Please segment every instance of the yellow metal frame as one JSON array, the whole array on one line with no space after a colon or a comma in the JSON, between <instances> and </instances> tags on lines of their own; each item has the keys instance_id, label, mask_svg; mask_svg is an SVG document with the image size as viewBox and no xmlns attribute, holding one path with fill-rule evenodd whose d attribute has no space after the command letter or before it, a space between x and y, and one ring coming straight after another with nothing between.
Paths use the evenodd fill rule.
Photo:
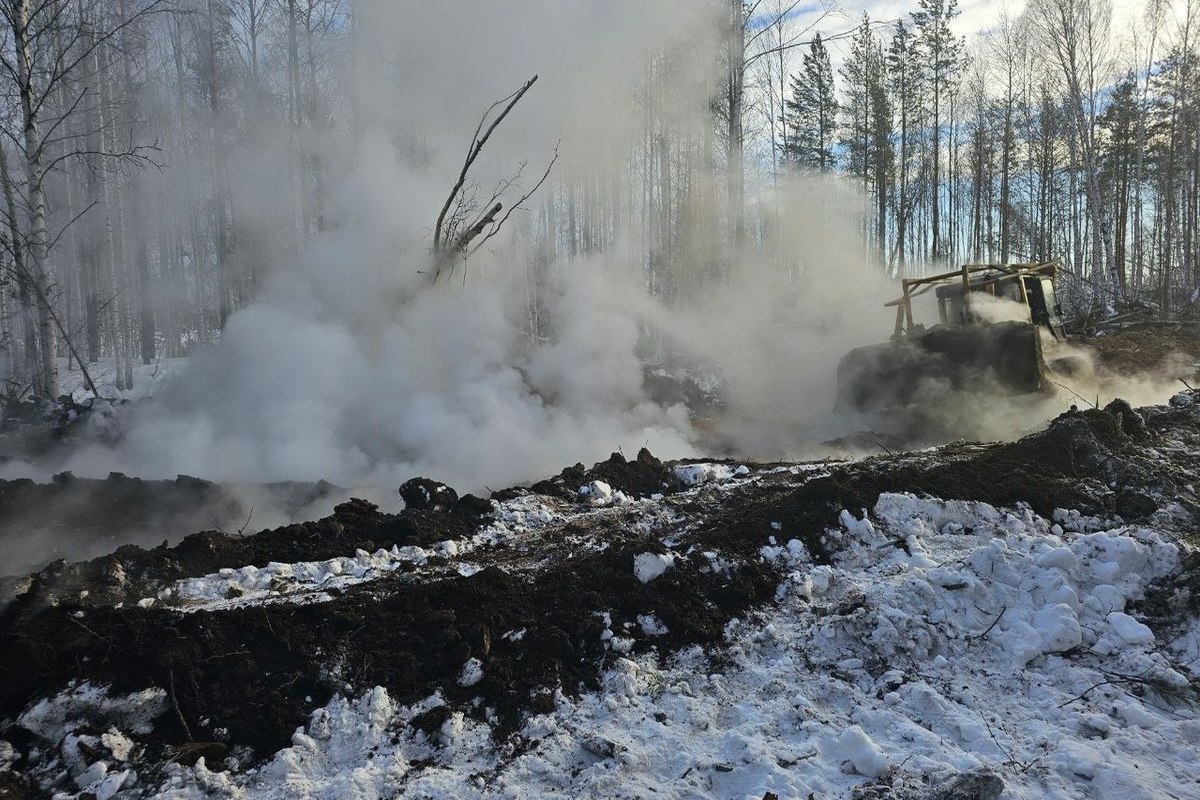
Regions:
<instances>
[{"instance_id":1,"label":"yellow metal frame","mask_svg":"<svg viewBox=\"0 0 1200 800\"><path fill-rule=\"evenodd\" d=\"M926 277L901 279L902 297L885 303L885 307L897 307L897 312L894 335L898 336L913 327L912 298L923 294L938 285L948 284L956 280L962 280L964 309L970 319L971 276L992 272L997 273L993 280L988 280L977 286L976 291L990 288L993 295L997 283L1017 277L1049 277L1053 282L1060 264L1058 260L1038 263L988 264L965 264L957 270ZM1024 280L1018 281L1024 305L1029 306Z\"/></svg>"}]
</instances>

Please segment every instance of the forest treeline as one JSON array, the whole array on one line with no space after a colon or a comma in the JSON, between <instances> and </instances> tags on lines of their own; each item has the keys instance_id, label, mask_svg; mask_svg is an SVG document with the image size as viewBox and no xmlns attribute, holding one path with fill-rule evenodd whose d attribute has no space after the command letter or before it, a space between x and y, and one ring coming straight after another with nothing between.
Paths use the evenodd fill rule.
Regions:
<instances>
[{"instance_id":1,"label":"forest treeline","mask_svg":"<svg viewBox=\"0 0 1200 800\"><path fill-rule=\"evenodd\" d=\"M796 0L705 0L682 4L678 36L627 58L640 60L639 79L627 88L633 135L612 145L605 158L571 158L571 140L562 142L563 159L509 232L524 244L531 338L549 336L541 305L547 276L578 256L609 252L643 274L648 290L669 303L703 306L707 286L741 280L748 262L802 281L809 254L781 245L793 220L781 215L779 198L789 183L832 178L859 192L860 268L910 276L944 263L1062 259L1066 270L1064 298L1073 313L1104 313L1143 305L1171 315L1196 304L1200 275L1200 111L1197 106L1197 1L1152 0L1134 25L1114 31L1109 0L1032 0L1022 13L968 39L958 35L954 0L919 0L903 18L850 20L833 10L800 16ZM212 341L232 313L258 297L266 275L339 223L328 200L369 120L356 97L352 54L372 20L369 0L1 0L0 78L6 103L0 122L0 360L5 396L57 395L61 365L115 359L117 387L131 384L134 364L186 353L191 343Z\"/></svg>"}]
</instances>

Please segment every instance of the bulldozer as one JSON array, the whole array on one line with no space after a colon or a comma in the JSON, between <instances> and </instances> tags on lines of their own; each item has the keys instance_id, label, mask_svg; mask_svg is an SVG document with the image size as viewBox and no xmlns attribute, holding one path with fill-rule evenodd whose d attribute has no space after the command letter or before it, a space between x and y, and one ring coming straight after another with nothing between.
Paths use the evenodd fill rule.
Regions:
<instances>
[{"instance_id":1,"label":"bulldozer","mask_svg":"<svg viewBox=\"0 0 1200 800\"><path fill-rule=\"evenodd\" d=\"M887 412L921 408L949 392L984 392L1001 395L1017 395L1050 391L1055 371L1071 372L1072 366L1056 361L1049 367L1043 353L1043 335L1054 341L1065 341L1066 337L1055 292L1058 261L1037 263L967 264L956 270L931 276L901 279L902 297L884 304L896 310L895 329L890 341L853 349L838 363L836 412ZM929 326L914 320L913 299L934 292L939 322Z\"/></svg>"}]
</instances>

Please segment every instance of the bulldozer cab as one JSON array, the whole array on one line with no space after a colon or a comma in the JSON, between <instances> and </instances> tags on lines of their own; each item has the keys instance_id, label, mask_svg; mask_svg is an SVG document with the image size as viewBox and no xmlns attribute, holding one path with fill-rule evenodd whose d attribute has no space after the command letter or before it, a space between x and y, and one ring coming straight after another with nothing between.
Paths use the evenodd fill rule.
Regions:
<instances>
[{"instance_id":1,"label":"bulldozer cab","mask_svg":"<svg viewBox=\"0 0 1200 800\"><path fill-rule=\"evenodd\" d=\"M933 289L936 296L939 322L947 326L961 326L977 323L981 319L978 310L981 296L1010 301L1027 308L1028 317L1023 320L1046 329L1056 339L1063 340L1065 336L1059 307L1055 295L1056 261L1033 264L968 264L953 272L902 281L903 297L886 305L897 307L896 336L924 328L913 322L912 300Z\"/></svg>"}]
</instances>

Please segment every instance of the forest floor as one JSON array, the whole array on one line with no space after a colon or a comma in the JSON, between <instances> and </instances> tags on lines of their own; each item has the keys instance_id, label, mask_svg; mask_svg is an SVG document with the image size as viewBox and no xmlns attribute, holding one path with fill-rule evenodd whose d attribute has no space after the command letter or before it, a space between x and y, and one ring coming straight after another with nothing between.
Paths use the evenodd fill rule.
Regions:
<instances>
[{"instance_id":1,"label":"forest floor","mask_svg":"<svg viewBox=\"0 0 1200 800\"><path fill-rule=\"evenodd\" d=\"M1013 797L1186 798L1200 793L1200 393L1183 391L1162 406L1073 410L1019 441L886 453L857 460L759 464L733 461L662 462L647 452L569 468L546 480L476 498L422 478L400 487L406 508L394 515L360 499L341 502L323 519L242 536L233 524L146 549L129 543L87 562L58 562L0 585L0 798L65 797L709 797L984 798ZM0 501L27 492L20 507L69 518L55 492L84 492L83 508L115 503L98 525L151 514L160 499L187 512L234 501L211 483L141 481L115 476L107 480L0 485ZM1127 331L1111 335L1109 352L1177 346L1142 343ZM322 487L291 486L295 502L336 502Z\"/></svg>"},{"instance_id":2,"label":"forest floor","mask_svg":"<svg viewBox=\"0 0 1200 800\"><path fill-rule=\"evenodd\" d=\"M1200 322L1169 324L1135 324L1118 331L1106 333L1089 339L1087 343L1097 354L1097 363L1103 368L1116 373L1126 374L1157 370L1174 366L1186 369L1190 364L1192 373L1200 360Z\"/></svg>"}]
</instances>

